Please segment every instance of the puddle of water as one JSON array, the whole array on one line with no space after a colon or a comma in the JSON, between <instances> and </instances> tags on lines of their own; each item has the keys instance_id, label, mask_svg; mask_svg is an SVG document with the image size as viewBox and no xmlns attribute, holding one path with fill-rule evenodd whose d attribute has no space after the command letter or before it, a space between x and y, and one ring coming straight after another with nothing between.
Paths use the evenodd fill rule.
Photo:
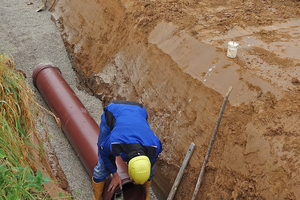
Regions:
<instances>
[{"instance_id":1,"label":"puddle of water","mask_svg":"<svg viewBox=\"0 0 300 200\"><path fill-rule=\"evenodd\" d=\"M156 28L149 36L149 41L154 44L155 44L167 54L171 56L174 61L178 63L179 67L184 71L192 74L196 76L200 75L196 73L205 71L209 69L211 65L211 60L214 59L216 51L214 47L210 45L204 43L200 43L195 39L185 34L180 36L175 34L177 30L175 26L170 23L166 23L162 22ZM200 65L202 70L198 71ZM201 62L199 62L199 58L201 58Z\"/></svg>"},{"instance_id":2,"label":"puddle of water","mask_svg":"<svg viewBox=\"0 0 300 200\"><path fill-rule=\"evenodd\" d=\"M218 40L229 41L234 36L239 38L240 47L239 50L239 58L244 61L250 63L246 66L251 73L251 74L255 75L266 81L270 82L273 86L285 91L293 90L295 86L291 82L291 77L300 77L300 19L292 19L283 23L276 23L272 26L258 27L248 27L244 29L240 27L235 27L229 30L227 34L205 40L206 43L210 44L214 41L220 41ZM277 56L278 59L287 59L285 60L291 59L292 61L282 67L282 63L272 64L267 63L260 59L258 55L249 55L249 50L254 46L266 51L261 52L262 56L268 55L268 54ZM261 30L267 33L271 31L275 34L266 35L262 39L258 34ZM278 90L276 98L280 98L282 96ZM262 89L264 90L264 85L261 85ZM240 54L244 52L244 56ZM264 41L264 39L268 40L270 41Z\"/></svg>"},{"instance_id":3,"label":"puddle of water","mask_svg":"<svg viewBox=\"0 0 300 200\"><path fill-rule=\"evenodd\" d=\"M281 62L272 64L267 63L263 60L261 60L258 56L252 55L246 55L241 59L249 63L250 63L247 67L251 70L253 74L265 80L268 80L272 85L276 85L284 90L288 90L293 89L294 86L291 83L291 77L300 77L300 66L292 66L296 64L296 63L289 62L292 64L287 65L287 61L283 67ZM299 39L291 39L294 41L289 41L266 43L260 40L254 36L246 36L241 39L242 46L240 50L245 52L245 54L253 47L257 47L264 50L265 56L269 53L278 56L277 59L291 59L295 61L299 60L298 65L300 65L300 54L297 52L300 52ZM293 36L292 35L297 33L300 29L299 27L289 29L288 35ZM286 30L277 30L277 34L287 34ZM274 91L275 95L278 98L280 95L278 91ZM261 89L271 88L269 86L265 86ZM285 40L286 38L281 39Z\"/></svg>"},{"instance_id":4,"label":"puddle of water","mask_svg":"<svg viewBox=\"0 0 300 200\"><path fill-rule=\"evenodd\" d=\"M244 73L242 78L237 70L241 67L237 65L229 58L221 52L217 52L215 47L211 45L197 40L182 31L178 34L176 26L175 27L172 23L160 22L149 36L149 42L156 45L164 52L172 57L172 58L184 72L190 74L193 78L197 79L207 86L219 92L224 96L227 92L229 87L232 86L233 90L229 99L234 106L243 103L248 103L255 100L258 92L249 89L247 83L249 81L253 84L263 87L271 92L275 90L270 84L258 77L254 78L252 74L248 72Z\"/></svg>"}]
</instances>

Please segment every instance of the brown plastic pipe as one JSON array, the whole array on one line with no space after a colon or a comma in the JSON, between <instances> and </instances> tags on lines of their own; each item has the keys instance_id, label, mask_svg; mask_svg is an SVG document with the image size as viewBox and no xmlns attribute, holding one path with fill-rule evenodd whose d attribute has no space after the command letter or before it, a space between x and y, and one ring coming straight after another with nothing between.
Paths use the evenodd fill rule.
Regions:
<instances>
[{"instance_id":1,"label":"brown plastic pipe","mask_svg":"<svg viewBox=\"0 0 300 200\"><path fill-rule=\"evenodd\" d=\"M60 119L62 128L63 131L73 147L90 176L92 177L93 170L98 160L98 152L97 145L99 130L99 126L90 115L84 106L70 87L61 75L61 71L56 67L49 64L38 64L35 69L32 76L34 85L39 91L52 112ZM141 185L135 185L129 177L127 164L119 157L117 156L116 161L118 171L117 171L122 181L123 195L125 200L144 200L146 197L146 189ZM112 192L108 192L108 186L111 180L110 178L105 184L103 195L104 200L109 200L119 193L119 188L117 188Z\"/></svg>"},{"instance_id":2,"label":"brown plastic pipe","mask_svg":"<svg viewBox=\"0 0 300 200\"><path fill-rule=\"evenodd\" d=\"M39 64L35 69L33 73L33 83L37 88L43 97L52 112L60 119L61 123L62 129L68 139L75 150L90 176L92 176L93 170L98 159L97 152L97 144L99 129L99 127L70 87L63 78L59 69L47 64Z\"/></svg>"}]
</instances>

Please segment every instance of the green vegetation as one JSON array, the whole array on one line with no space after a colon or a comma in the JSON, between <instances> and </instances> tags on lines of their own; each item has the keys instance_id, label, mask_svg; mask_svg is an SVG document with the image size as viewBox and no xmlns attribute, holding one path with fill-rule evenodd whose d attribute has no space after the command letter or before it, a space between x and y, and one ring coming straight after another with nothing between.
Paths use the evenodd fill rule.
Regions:
<instances>
[{"instance_id":1,"label":"green vegetation","mask_svg":"<svg viewBox=\"0 0 300 200\"><path fill-rule=\"evenodd\" d=\"M39 156L43 155L43 148L35 146L31 142L31 137L36 137L38 140L35 124L35 120L39 113L41 113L40 107L36 104L32 90L28 86L26 80L23 75L14 69L14 59L6 54L0 54L0 200L16 200L39 199L49 199L49 197L43 188L43 184L51 180L49 177L43 177L42 171L34 170L32 152L36 151Z\"/></svg>"}]
</instances>

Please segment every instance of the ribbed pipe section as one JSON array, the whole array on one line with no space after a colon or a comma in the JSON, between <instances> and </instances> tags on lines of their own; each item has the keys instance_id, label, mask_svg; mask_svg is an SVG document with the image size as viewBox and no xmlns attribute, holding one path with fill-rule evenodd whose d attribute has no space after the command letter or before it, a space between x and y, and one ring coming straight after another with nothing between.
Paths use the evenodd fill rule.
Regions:
<instances>
[{"instance_id":1,"label":"ribbed pipe section","mask_svg":"<svg viewBox=\"0 0 300 200\"><path fill-rule=\"evenodd\" d=\"M34 85L39 91L52 112L60 119L62 128L63 131L85 167L89 175L92 177L93 171L98 159L97 143L99 131L99 126L91 116L73 91L61 75L61 71L56 67L49 64L38 64L35 69L32 76ZM128 167L119 156L116 160L119 175L122 181L123 195L125 200L145 200L146 192L144 187L140 185L134 185L128 174ZM111 179L106 181L103 196L104 200L108 200L113 199L118 192L118 187L113 193L107 192L109 183L110 183Z\"/></svg>"}]
</instances>

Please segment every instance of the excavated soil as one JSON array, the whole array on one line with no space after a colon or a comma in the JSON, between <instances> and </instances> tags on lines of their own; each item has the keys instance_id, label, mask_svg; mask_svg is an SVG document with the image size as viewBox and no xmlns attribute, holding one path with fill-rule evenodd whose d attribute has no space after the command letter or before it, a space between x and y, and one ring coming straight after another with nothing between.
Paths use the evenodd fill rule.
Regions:
<instances>
[{"instance_id":1,"label":"excavated soil","mask_svg":"<svg viewBox=\"0 0 300 200\"><path fill-rule=\"evenodd\" d=\"M233 86L218 132L198 195L198 199L300 199L300 83L299 79L300 67L299 45L300 41L300 2L295 0L232 0L228 1L214 0L157 0L149 1L127 0L97 0L93 1L77 0L54 0L47 3L52 15L52 19L60 30L82 88L103 101L103 106L115 99L137 101L144 104L148 111L150 125L163 143L163 152L156 163L156 173L153 183L167 196L177 175L190 143L194 142L196 147L177 190L175 199L191 199L200 171L219 113L225 95L229 87ZM229 41L239 42L237 57L233 59L226 57L227 45Z\"/></svg>"}]
</instances>

